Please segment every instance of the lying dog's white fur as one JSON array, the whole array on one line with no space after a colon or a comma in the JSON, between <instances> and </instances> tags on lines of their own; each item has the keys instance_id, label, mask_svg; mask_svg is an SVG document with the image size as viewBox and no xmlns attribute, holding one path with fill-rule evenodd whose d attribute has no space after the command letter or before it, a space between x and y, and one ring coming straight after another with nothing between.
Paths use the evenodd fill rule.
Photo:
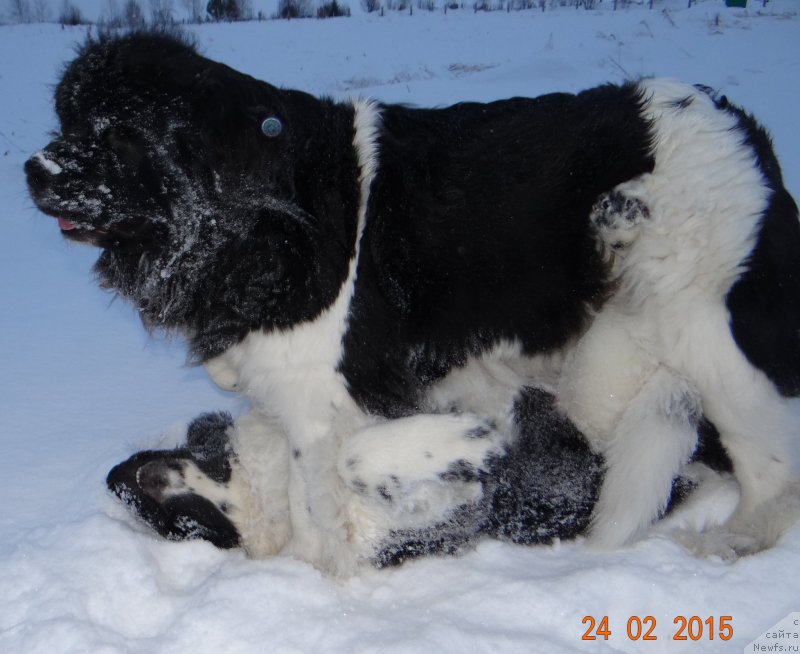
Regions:
<instances>
[{"instance_id":1,"label":"lying dog's white fur","mask_svg":"<svg viewBox=\"0 0 800 654\"><path fill-rule=\"evenodd\" d=\"M484 501L501 459L514 458L519 436L513 407L525 385L546 389L605 461L606 471L592 519L591 537L599 546L616 546L638 537L664 511L675 478L696 450L698 423L703 415L715 425L742 489L738 511L713 538L714 549L728 556L769 546L796 517L798 492L788 447L798 427L786 398L800 391L800 309L800 225L766 135L750 116L703 90L664 79L498 103L425 111L365 102L339 105L269 86L202 58L183 44L161 37L139 35L89 45L67 71L56 95L63 133L27 163L29 186L39 208L59 218L66 235L104 247L97 269L102 282L133 300L149 325L182 330L216 382L251 399L253 412L222 429L230 440L213 475L192 450L135 457L109 478L110 485L165 536L206 536L225 546L240 544L257 557L287 552L341 575L374 558L389 541L463 519L464 511L490 511ZM262 120L266 126L261 142L252 141ZM98 91L114 85L116 97Z\"/></svg>"}]
</instances>

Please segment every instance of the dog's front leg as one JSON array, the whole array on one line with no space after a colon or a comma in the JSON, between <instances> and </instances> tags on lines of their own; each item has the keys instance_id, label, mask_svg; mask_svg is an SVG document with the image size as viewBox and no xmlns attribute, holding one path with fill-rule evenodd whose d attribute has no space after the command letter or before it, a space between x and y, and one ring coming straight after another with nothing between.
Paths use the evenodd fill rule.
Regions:
<instances>
[{"instance_id":1,"label":"dog's front leg","mask_svg":"<svg viewBox=\"0 0 800 654\"><path fill-rule=\"evenodd\" d=\"M259 368L253 376L246 375L244 389L266 421L279 425L287 439L287 482L291 536L284 551L329 573L340 576L352 574L359 562L350 540L347 510L348 491L338 474L336 463L340 445L347 436L375 422L352 401L342 377L329 367L320 365Z\"/></svg>"},{"instance_id":2,"label":"dog's front leg","mask_svg":"<svg viewBox=\"0 0 800 654\"><path fill-rule=\"evenodd\" d=\"M289 466L289 502L293 537L287 547L288 553L335 575L346 576L354 571L358 563L356 554L349 545L348 522L346 513L347 491L337 473L335 463L341 435L331 430L321 430L317 433L305 431L292 433L290 437L291 447Z\"/></svg>"}]
</instances>

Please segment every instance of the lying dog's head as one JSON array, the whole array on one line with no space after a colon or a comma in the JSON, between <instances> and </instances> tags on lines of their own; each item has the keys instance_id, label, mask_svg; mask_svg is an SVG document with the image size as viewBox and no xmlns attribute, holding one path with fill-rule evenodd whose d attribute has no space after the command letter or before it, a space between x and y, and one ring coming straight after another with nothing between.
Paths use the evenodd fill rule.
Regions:
<instances>
[{"instance_id":1,"label":"lying dog's head","mask_svg":"<svg viewBox=\"0 0 800 654\"><path fill-rule=\"evenodd\" d=\"M95 267L102 284L133 300L148 326L183 329L190 336L197 354L204 358L215 355L251 329L294 323L317 311L329 289L320 287L310 266L323 242L336 241L341 265L348 257L352 230L340 228L357 197L355 182L336 197L320 198L301 186L310 184L309 162L319 160L327 140L315 138L311 128L324 122L316 114L347 110L296 92L280 90L203 57L180 39L154 34L138 34L88 43L66 70L56 90L56 109L61 127L54 140L25 164L29 188L38 209L56 218L65 237L104 249ZM319 215L331 218L330 206L338 207L339 227L320 224ZM353 154L336 169L355 166ZM340 124L352 126L352 117L341 116ZM338 231L338 241L325 231Z\"/></svg>"}]
</instances>

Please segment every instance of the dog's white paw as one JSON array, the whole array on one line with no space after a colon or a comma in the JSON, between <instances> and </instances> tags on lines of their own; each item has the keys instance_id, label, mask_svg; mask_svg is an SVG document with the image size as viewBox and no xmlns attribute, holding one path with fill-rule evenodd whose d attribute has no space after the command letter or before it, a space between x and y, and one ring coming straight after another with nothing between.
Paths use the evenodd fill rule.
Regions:
<instances>
[{"instance_id":1,"label":"dog's white paw","mask_svg":"<svg viewBox=\"0 0 800 654\"><path fill-rule=\"evenodd\" d=\"M422 415L385 422L354 434L343 444L338 471L348 487L369 501L390 508L401 523L440 519L452 509L479 500L481 496L481 476L493 458L501 455L505 437L486 422L476 416L465 415Z\"/></svg>"},{"instance_id":2,"label":"dog's white paw","mask_svg":"<svg viewBox=\"0 0 800 654\"><path fill-rule=\"evenodd\" d=\"M789 483L780 495L772 500L762 503L756 510L743 514L736 514L724 524L699 531L684 529L675 531L673 535L676 540L694 554L703 557L716 556L729 561L754 554L771 547L790 529L800 522L800 482Z\"/></svg>"},{"instance_id":3,"label":"dog's white paw","mask_svg":"<svg viewBox=\"0 0 800 654\"><path fill-rule=\"evenodd\" d=\"M734 561L743 556L751 555L765 548L754 535L734 532L721 527L716 527L700 532L689 529L678 529L671 532L669 536L694 555L702 558L717 557L727 561Z\"/></svg>"}]
</instances>

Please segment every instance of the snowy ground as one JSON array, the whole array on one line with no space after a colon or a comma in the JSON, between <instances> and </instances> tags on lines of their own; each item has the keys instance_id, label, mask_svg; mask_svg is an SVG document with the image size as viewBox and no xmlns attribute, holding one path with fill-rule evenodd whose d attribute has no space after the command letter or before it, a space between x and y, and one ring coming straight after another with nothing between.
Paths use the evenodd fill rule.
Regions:
<instances>
[{"instance_id":1,"label":"snowy ground","mask_svg":"<svg viewBox=\"0 0 800 654\"><path fill-rule=\"evenodd\" d=\"M791 611L800 610L800 527L772 550L734 564L695 559L668 540L654 536L628 549L606 554L591 553L580 542L533 550L488 541L459 559L429 559L344 582L329 581L307 565L286 558L254 562L203 543L164 543L132 522L104 490L106 470L138 449L175 444L190 417L206 409L243 410L238 400L215 389L201 370L183 366L183 344L147 337L130 308L97 290L88 274L95 252L63 242L53 221L36 213L27 197L21 168L26 157L48 141L47 130L55 127L49 88L85 30L34 25L0 27L0 204L4 237L0 246L0 498L0 652L18 654L77 652L539 652L736 652ZM715 86L757 114L772 131L790 190L800 198L800 130L796 125L800 93L800 10L794 0L771 0L765 13L727 9L721 1L707 0L688 10L685 0L661 0L655 8L612 12L607 1L604 10L475 14L471 11L342 19L202 26L195 30L205 54L275 83L339 97L355 94L418 104L438 104L580 88L625 76L668 75ZM731 617L735 636L726 644L719 640L673 641L676 616ZM625 634L629 617L657 619L654 642L634 642ZM609 617L610 638L584 642L584 616Z\"/></svg>"}]
</instances>

